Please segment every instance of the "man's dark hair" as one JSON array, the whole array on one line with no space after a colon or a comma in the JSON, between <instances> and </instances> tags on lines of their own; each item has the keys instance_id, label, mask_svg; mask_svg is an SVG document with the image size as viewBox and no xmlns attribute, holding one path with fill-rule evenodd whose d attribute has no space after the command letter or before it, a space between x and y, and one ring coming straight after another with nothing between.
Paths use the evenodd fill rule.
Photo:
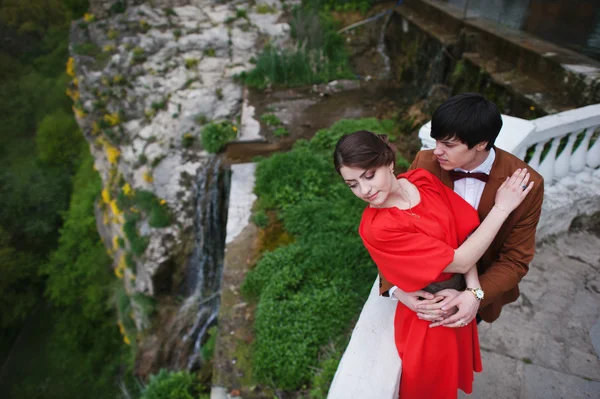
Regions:
<instances>
[{"instance_id":1,"label":"man's dark hair","mask_svg":"<svg viewBox=\"0 0 600 399\"><path fill-rule=\"evenodd\" d=\"M486 151L491 149L502 127L502 121L500 112L494 103L485 99L482 95L475 93L463 93L450 98L436 109L433 115L431 123L431 137L436 140L454 139L455 138L467 145L469 149L482 142L487 142Z\"/></svg>"}]
</instances>

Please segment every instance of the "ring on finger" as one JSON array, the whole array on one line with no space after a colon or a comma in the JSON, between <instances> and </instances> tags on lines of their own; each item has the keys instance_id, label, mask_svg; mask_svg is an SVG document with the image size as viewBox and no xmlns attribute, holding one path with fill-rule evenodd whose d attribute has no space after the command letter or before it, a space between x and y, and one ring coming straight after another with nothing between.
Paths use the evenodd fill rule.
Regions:
<instances>
[{"instance_id":1,"label":"ring on finger","mask_svg":"<svg viewBox=\"0 0 600 399\"><path fill-rule=\"evenodd\" d=\"M521 186L523 190L527 189L527 185L523 185Z\"/></svg>"}]
</instances>

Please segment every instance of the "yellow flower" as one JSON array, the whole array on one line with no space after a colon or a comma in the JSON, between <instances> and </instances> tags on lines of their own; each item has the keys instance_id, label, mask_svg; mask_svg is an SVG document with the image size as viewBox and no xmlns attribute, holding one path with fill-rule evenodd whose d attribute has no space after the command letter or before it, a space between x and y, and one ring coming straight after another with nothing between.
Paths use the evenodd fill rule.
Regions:
<instances>
[{"instance_id":1,"label":"yellow flower","mask_svg":"<svg viewBox=\"0 0 600 399\"><path fill-rule=\"evenodd\" d=\"M235 126L233 126L232 129L234 132L237 132L238 128Z\"/></svg>"},{"instance_id":2,"label":"yellow flower","mask_svg":"<svg viewBox=\"0 0 600 399\"><path fill-rule=\"evenodd\" d=\"M119 319L118 324L119 330L122 335L125 335L125 330L123 325L121 321Z\"/></svg>"},{"instance_id":3,"label":"yellow flower","mask_svg":"<svg viewBox=\"0 0 600 399\"><path fill-rule=\"evenodd\" d=\"M95 21L95 17L94 14L89 13L85 13L84 16L84 21L90 23Z\"/></svg>"},{"instance_id":4,"label":"yellow flower","mask_svg":"<svg viewBox=\"0 0 600 399\"><path fill-rule=\"evenodd\" d=\"M535 109L535 107L533 106L531 106L529 107L530 111L534 111Z\"/></svg>"},{"instance_id":5,"label":"yellow flower","mask_svg":"<svg viewBox=\"0 0 600 399\"><path fill-rule=\"evenodd\" d=\"M106 144L106 148L107 158L110 164L116 164L120 156L120 151L115 147L109 144Z\"/></svg>"},{"instance_id":6,"label":"yellow flower","mask_svg":"<svg viewBox=\"0 0 600 399\"><path fill-rule=\"evenodd\" d=\"M184 136L184 138L188 139L192 138L192 135L189 133L185 133Z\"/></svg>"},{"instance_id":7,"label":"yellow flower","mask_svg":"<svg viewBox=\"0 0 600 399\"><path fill-rule=\"evenodd\" d=\"M103 215L103 223L104 225L108 225L110 220L109 219L108 214L105 212Z\"/></svg>"},{"instance_id":8,"label":"yellow flower","mask_svg":"<svg viewBox=\"0 0 600 399\"><path fill-rule=\"evenodd\" d=\"M122 213L121 209L120 211L119 209L115 199L112 199L109 204L114 215L116 216L120 216Z\"/></svg>"},{"instance_id":9,"label":"yellow flower","mask_svg":"<svg viewBox=\"0 0 600 399\"><path fill-rule=\"evenodd\" d=\"M123 277L123 274L121 269L117 268L115 268L114 271L115 276L120 279L124 278Z\"/></svg>"},{"instance_id":10,"label":"yellow flower","mask_svg":"<svg viewBox=\"0 0 600 399\"><path fill-rule=\"evenodd\" d=\"M163 198L160 202L160 205L165 205L166 204L166 200L164 199Z\"/></svg>"},{"instance_id":11,"label":"yellow flower","mask_svg":"<svg viewBox=\"0 0 600 399\"><path fill-rule=\"evenodd\" d=\"M153 177L151 173L152 172L145 171L147 172L144 172L143 178L146 182L151 183L153 182Z\"/></svg>"},{"instance_id":12,"label":"yellow flower","mask_svg":"<svg viewBox=\"0 0 600 399\"><path fill-rule=\"evenodd\" d=\"M73 90L69 88L67 88L66 93L66 95L72 99L74 101L75 101L79 100L80 96L80 94L78 90Z\"/></svg>"},{"instance_id":13,"label":"yellow flower","mask_svg":"<svg viewBox=\"0 0 600 399\"><path fill-rule=\"evenodd\" d=\"M80 118L80 119L85 117L86 115L85 111L77 107L73 106L72 108L74 113L76 116L76 117Z\"/></svg>"},{"instance_id":14,"label":"yellow flower","mask_svg":"<svg viewBox=\"0 0 600 399\"><path fill-rule=\"evenodd\" d=\"M110 201L110 193L108 189L108 188L105 187L102 191L101 193L103 202L106 204L108 204Z\"/></svg>"},{"instance_id":15,"label":"yellow flower","mask_svg":"<svg viewBox=\"0 0 600 399\"><path fill-rule=\"evenodd\" d=\"M103 46L103 52L110 53L111 53L115 50L115 46L108 44Z\"/></svg>"},{"instance_id":16,"label":"yellow flower","mask_svg":"<svg viewBox=\"0 0 600 399\"><path fill-rule=\"evenodd\" d=\"M126 183L122 188L124 194L129 197L133 195L134 192L131 187L129 183Z\"/></svg>"},{"instance_id":17,"label":"yellow flower","mask_svg":"<svg viewBox=\"0 0 600 399\"><path fill-rule=\"evenodd\" d=\"M74 77L72 81L72 82L74 86L78 86L79 82L79 79L76 77Z\"/></svg>"},{"instance_id":18,"label":"yellow flower","mask_svg":"<svg viewBox=\"0 0 600 399\"><path fill-rule=\"evenodd\" d=\"M115 112L116 113L109 114L105 114L103 118L110 126L114 126L120 124L121 122L119 114Z\"/></svg>"},{"instance_id":19,"label":"yellow flower","mask_svg":"<svg viewBox=\"0 0 600 399\"><path fill-rule=\"evenodd\" d=\"M124 343L128 345L132 344L131 343L129 338L127 338L129 337L125 335L124 338Z\"/></svg>"},{"instance_id":20,"label":"yellow flower","mask_svg":"<svg viewBox=\"0 0 600 399\"><path fill-rule=\"evenodd\" d=\"M119 236L115 235L113 238L112 243L114 249L118 249L119 247L119 241L118 243Z\"/></svg>"},{"instance_id":21,"label":"yellow flower","mask_svg":"<svg viewBox=\"0 0 600 399\"><path fill-rule=\"evenodd\" d=\"M75 61L73 57L70 57L67 62L66 68L66 72L69 76L74 77L75 77Z\"/></svg>"}]
</instances>

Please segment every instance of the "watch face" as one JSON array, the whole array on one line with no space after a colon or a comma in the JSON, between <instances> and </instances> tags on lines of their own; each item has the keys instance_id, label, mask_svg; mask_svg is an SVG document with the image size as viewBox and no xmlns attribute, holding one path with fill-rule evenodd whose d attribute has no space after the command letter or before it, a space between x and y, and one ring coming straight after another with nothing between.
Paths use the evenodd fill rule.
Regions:
<instances>
[{"instance_id":1,"label":"watch face","mask_svg":"<svg viewBox=\"0 0 600 399\"><path fill-rule=\"evenodd\" d=\"M476 291L475 289L475 294L477 298L481 300L482 299L484 298L484 294L483 290L479 289L477 289Z\"/></svg>"}]
</instances>

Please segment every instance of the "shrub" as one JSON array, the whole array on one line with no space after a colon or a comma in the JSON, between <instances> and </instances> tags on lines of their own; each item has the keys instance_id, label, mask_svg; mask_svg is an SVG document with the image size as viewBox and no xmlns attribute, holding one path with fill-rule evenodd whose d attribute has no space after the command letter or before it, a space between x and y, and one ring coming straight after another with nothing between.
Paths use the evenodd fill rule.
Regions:
<instances>
[{"instance_id":1,"label":"shrub","mask_svg":"<svg viewBox=\"0 0 600 399\"><path fill-rule=\"evenodd\" d=\"M289 135L289 131L284 127L277 127L273 132L274 136L279 137L285 136Z\"/></svg>"},{"instance_id":2,"label":"shrub","mask_svg":"<svg viewBox=\"0 0 600 399\"><path fill-rule=\"evenodd\" d=\"M149 243L149 239L146 237L141 237L137 230L137 222L140 218L139 214L133 213L134 214L128 213L125 217L125 222L123 228L124 233L126 237L130 244L131 249L134 255L139 256L143 254Z\"/></svg>"},{"instance_id":3,"label":"shrub","mask_svg":"<svg viewBox=\"0 0 600 399\"><path fill-rule=\"evenodd\" d=\"M258 227L263 228L267 226L269 221L268 217L264 210L258 210L253 216L252 220L254 224Z\"/></svg>"},{"instance_id":4,"label":"shrub","mask_svg":"<svg viewBox=\"0 0 600 399\"><path fill-rule=\"evenodd\" d=\"M187 371L168 371L162 368L157 375L152 375L147 386L144 389L140 399L196 399L205 388L200 384L194 375Z\"/></svg>"},{"instance_id":5,"label":"shrub","mask_svg":"<svg viewBox=\"0 0 600 399\"><path fill-rule=\"evenodd\" d=\"M269 126L277 126L281 124L281 122L279 118L273 114L262 114L260 118L263 122Z\"/></svg>"},{"instance_id":6,"label":"shrub","mask_svg":"<svg viewBox=\"0 0 600 399\"><path fill-rule=\"evenodd\" d=\"M220 123L211 122L202 129L201 136L202 147L211 153L216 153L222 150L225 145L237 137L237 128L229 122L218 122Z\"/></svg>"},{"instance_id":7,"label":"shrub","mask_svg":"<svg viewBox=\"0 0 600 399\"><path fill-rule=\"evenodd\" d=\"M253 372L258 380L285 389L294 390L312 382L313 397L324 397L341 355L341 349L319 359L324 346L334 343L343 349L347 332L351 330L351 323L357 316L376 275L376 269L356 232L365 203L354 196L334 170L331 158L334 146L341 135L362 129L385 133L394 129L392 125L371 119L342 120L328 129L323 129L310 141L299 141L289 153L273 154L270 158L260 160L257 167L255 191L259 198L262 207L278 211L286 232L292 234L295 239L293 243L265 253L253 270L248 273L241 287L243 295L257 303L255 318L255 342L253 350Z\"/></svg>"}]
</instances>

